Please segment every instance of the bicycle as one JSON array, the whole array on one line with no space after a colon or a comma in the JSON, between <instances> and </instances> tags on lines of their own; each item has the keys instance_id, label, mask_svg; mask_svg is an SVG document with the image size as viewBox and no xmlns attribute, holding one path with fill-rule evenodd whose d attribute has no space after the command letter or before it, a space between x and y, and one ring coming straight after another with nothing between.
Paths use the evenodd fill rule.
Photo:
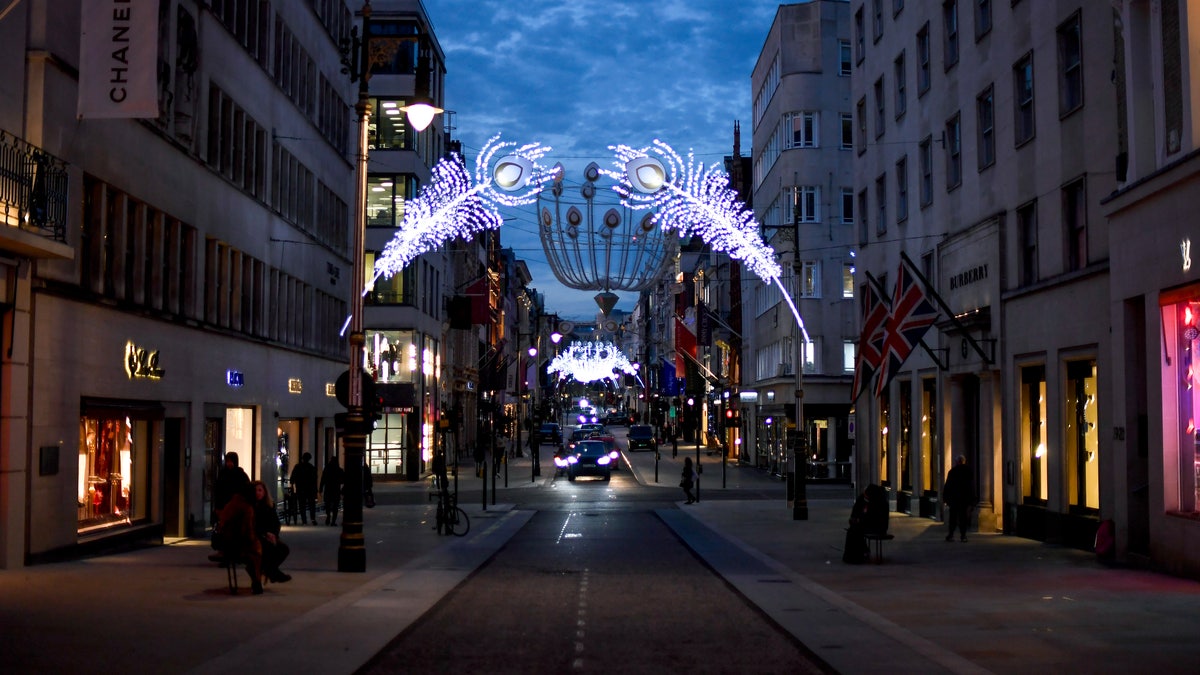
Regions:
<instances>
[{"instance_id":1,"label":"bicycle","mask_svg":"<svg viewBox=\"0 0 1200 675\"><path fill-rule=\"evenodd\" d=\"M453 534L457 536L464 536L470 531L470 521L468 516L462 508L457 506L457 497L453 493L443 490L438 502L436 517L438 533Z\"/></svg>"}]
</instances>

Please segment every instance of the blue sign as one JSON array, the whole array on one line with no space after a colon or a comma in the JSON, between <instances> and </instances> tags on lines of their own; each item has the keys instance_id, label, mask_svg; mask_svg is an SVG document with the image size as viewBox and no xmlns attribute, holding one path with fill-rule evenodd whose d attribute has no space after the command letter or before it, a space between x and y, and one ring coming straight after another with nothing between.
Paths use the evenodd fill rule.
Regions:
<instances>
[{"instance_id":1,"label":"blue sign","mask_svg":"<svg viewBox=\"0 0 1200 675\"><path fill-rule=\"evenodd\" d=\"M244 376L242 372L234 370L227 370L226 378L228 386L237 387L242 387L244 384Z\"/></svg>"}]
</instances>

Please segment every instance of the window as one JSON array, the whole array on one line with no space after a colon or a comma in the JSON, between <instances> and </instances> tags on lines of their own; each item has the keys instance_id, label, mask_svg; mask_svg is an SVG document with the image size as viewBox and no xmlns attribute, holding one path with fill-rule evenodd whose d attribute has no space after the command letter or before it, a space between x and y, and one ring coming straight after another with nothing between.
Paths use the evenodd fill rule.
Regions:
<instances>
[{"instance_id":1,"label":"window","mask_svg":"<svg viewBox=\"0 0 1200 675\"><path fill-rule=\"evenodd\" d=\"M860 246L865 246L868 242L867 231L868 233L867 212L867 194L865 189L858 192L857 209L859 228L859 242Z\"/></svg>"},{"instance_id":2,"label":"window","mask_svg":"<svg viewBox=\"0 0 1200 675\"><path fill-rule=\"evenodd\" d=\"M877 236L881 236L887 233L886 206L886 174L881 174L876 180L875 184L877 209L876 212L876 232Z\"/></svg>"},{"instance_id":3,"label":"window","mask_svg":"<svg viewBox=\"0 0 1200 675\"><path fill-rule=\"evenodd\" d=\"M1063 225L1065 238L1066 270L1071 271L1082 269L1088 265L1087 236L1087 220L1085 190L1085 180L1081 179L1064 187L1062 193Z\"/></svg>"},{"instance_id":4,"label":"window","mask_svg":"<svg viewBox=\"0 0 1200 675\"><path fill-rule=\"evenodd\" d=\"M1038 281L1038 237L1037 204L1035 200L1019 207L1016 212L1019 241L1019 278L1022 285L1030 285Z\"/></svg>"},{"instance_id":5,"label":"window","mask_svg":"<svg viewBox=\"0 0 1200 675\"><path fill-rule=\"evenodd\" d=\"M1077 11L1072 17L1058 27L1057 36L1059 71L1059 95L1060 115L1065 115L1081 107L1083 103L1083 92L1080 13Z\"/></svg>"},{"instance_id":6,"label":"window","mask_svg":"<svg viewBox=\"0 0 1200 675\"><path fill-rule=\"evenodd\" d=\"M896 164L896 219L898 223L903 222L907 220L908 214L907 189L907 157L903 156Z\"/></svg>"},{"instance_id":7,"label":"window","mask_svg":"<svg viewBox=\"0 0 1200 675\"><path fill-rule=\"evenodd\" d=\"M894 61L894 99L895 115L897 119L903 116L906 111L906 86L905 63L905 54L903 49Z\"/></svg>"},{"instance_id":8,"label":"window","mask_svg":"<svg viewBox=\"0 0 1200 675\"><path fill-rule=\"evenodd\" d=\"M993 165L995 161L994 99L993 87L989 85L977 98L977 142L978 148L977 152L978 168L981 170Z\"/></svg>"},{"instance_id":9,"label":"window","mask_svg":"<svg viewBox=\"0 0 1200 675\"><path fill-rule=\"evenodd\" d=\"M925 207L932 204L933 199L932 148L932 138L927 136L919 145L920 192L920 206Z\"/></svg>"},{"instance_id":10,"label":"window","mask_svg":"<svg viewBox=\"0 0 1200 675\"><path fill-rule=\"evenodd\" d=\"M1032 52L1017 62L1013 67L1014 83L1014 101L1015 109L1014 132L1015 144L1019 146L1032 139L1035 133L1034 122L1034 98L1033 61Z\"/></svg>"},{"instance_id":11,"label":"window","mask_svg":"<svg viewBox=\"0 0 1200 675\"><path fill-rule=\"evenodd\" d=\"M893 16L899 15L904 8L904 0L893 0L892 4L893 6Z\"/></svg>"},{"instance_id":12,"label":"window","mask_svg":"<svg viewBox=\"0 0 1200 675\"><path fill-rule=\"evenodd\" d=\"M809 148L818 147L819 129L818 122L820 113L814 112L798 112L788 114L785 123L789 132L789 136L786 140L786 149L799 148Z\"/></svg>"},{"instance_id":13,"label":"window","mask_svg":"<svg viewBox=\"0 0 1200 675\"><path fill-rule=\"evenodd\" d=\"M805 261L801 263L800 280L800 296L806 298L817 298L821 297L820 279L820 265L819 261Z\"/></svg>"},{"instance_id":14,"label":"window","mask_svg":"<svg viewBox=\"0 0 1200 675\"><path fill-rule=\"evenodd\" d=\"M411 264L389 278L382 276L376 279L369 292L364 299L368 304L379 305L397 304L408 305L415 305L418 301L419 295L417 291L418 271L418 265ZM367 250L365 259L366 269L374 269L375 261L383 254Z\"/></svg>"},{"instance_id":15,"label":"window","mask_svg":"<svg viewBox=\"0 0 1200 675\"><path fill-rule=\"evenodd\" d=\"M945 128L946 160L946 181L947 189L951 190L961 185L962 179L961 148L961 114L956 114L946 122Z\"/></svg>"},{"instance_id":16,"label":"window","mask_svg":"<svg viewBox=\"0 0 1200 675\"><path fill-rule=\"evenodd\" d=\"M929 26L928 22L917 32L917 56L918 68L917 72L918 96L922 95L929 90L931 84L930 55L930 41Z\"/></svg>"},{"instance_id":17,"label":"window","mask_svg":"<svg viewBox=\"0 0 1200 675\"><path fill-rule=\"evenodd\" d=\"M865 56L865 32L863 12L863 8L861 6L856 12L854 16L854 24L856 47L856 63L861 64Z\"/></svg>"},{"instance_id":18,"label":"window","mask_svg":"<svg viewBox=\"0 0 1200 675\"><path fill-rule=\"evenodd\" d=\"M1167 154L1173 154L1182 150L1181 137L1185 122L1183 105L1185 94L1190 96L1192 90L1184 88L1184 54L1188 54L1188 62L1192 57L1190 52L1195 49L1182 39L1182 35L1191 31L1188 21L1192 12L1181 20L1180 0L1161 0L1161 44L1159 48L1161 53L1163 102L1162 120L1163 128L1162 136ZM1192 123L1189 117L1186 122ZM1189 3L1187 9L1192 10Z\"/></svg>"},{"instance_id":19,"label":"window","mask_svg":"<svg viewBox=\"0 0 1200 675\"><path fill-rule=\"evenodd\" d=\"M853 299L855 287L854 278L855 267L853 263L844 263L843 267L842 282L843 282L842 295L843 299Z\"/></svg>"},{"instance_id":20,"label":"window","mask_svg":"<svg viewBox=\"0 0 1200 675\"><path fill-rule=\"evenodd\" d=\"M793 214L794 222L801 223L815 223L820 221L819 205L820 201L820 188L816 186L801 186L793 189L793 203L794 207Z\"/></svg>"},{"instance_id":21,"label":"window","mask_svg":"<svg viewBox=\"0 0 1200 675\"><path fill-rule=\"evenodd\" d=\"M841 149L846 150L852 149L854 145L853 122L853 115L849 113L843 113L840 115L841 123Z\"/></svg>"},{"instance_id":22,"label":"window","mask_svg":"<svg viewBox=\"0 0 1200 675\"><path fill-rule=\"evenodd\" d=\"M922 378L921 383L921 398L920 437L918 441L920 449L921 465L921 485L926 496L936 495L940 479L944 474L941 469L938 434L937 378Z\"/></svg>"},{"instance_id":23,"label":"window","mask_svg":"<svg viewBox=\"0 0 1200 675\"><path fill-rule=\"evenodd\" d=\"M992 6L990 0L974 0L975 6L975 37L977 41L990 32L992 25Z\"/></svg>"},{"instance_id":24,"label":"window","mask_svg":"<svg viewBox=\"0 0 1200 675\"><path fill-rule=\"evenodd\" d=\"M957 64L959 57L958 24L957 0L947 0L943 5L943 19L945 35L944 44L944 66L947 71Z\"/></svg>"},{"instance_id":25,"label":"window","mask_svg":"<svg viewBox=\"0 0 1200 675\"><path fill-rule=\"evenodd\" d=\"M851 53L851 46L849 40L838 40L839 54L839 76L849 76L852 70Z\"/></svg>"},{"instance_id":26,"label":"window","mask_svg":"<svg viewBox=\"0 0 1200 675\"><path fill-rule=\"evenodd\" d=\"M841 223L851 226L854 222L854 197L853 188L843 187L841 190Z\"/></svg>"},{"instance_id":27,"label":"window","mask_svg":"<svg viewBox=\"0 0 1200 675\"><path fill-rule=\"evenodd\" d=\"M813 337L807 342L803 343L802 348L804 362L803 367L805 373L816 373L817 369L816 356L819 351L820 337Z\"/></svg>"},{"instance_id":28,"label":"window","mask_svg":"<svg viewBox=\"0 0 1200 675\"><path fill-rule=\"evenodd\" d=\"M872 17L873 37L876 42L883 36L883 0L871 0L873 7Z\"/></svg>"},{"instance_id":29,"label":"window","mask_svg":"<svg viewBox=\"0 0 1200 675\"><path fill-rule=\"evenodd\" d=\"M875 112L876 138L883 137L885 127L884 82L882 76L874 83L874 92L876 108Z\"/></svg>"},{"instance_id":30,"label":"window","mask_svg":"<svg viewBox=\"0 0 1200 675\"><path fill-rule=\"evenodd\" d=\"M1065 448L1069 503L1073 510L1093 511L1099 508L1099 442L1097 388L1097 371L1095 359L1067 362L1067 372L1066 393L1063 412L1066 425Z\"/></svg>"},{"instance_id":31,"label":"window","mask_svg":"<svg viewBox=\"0 0 1200 675\"><path fill-rule=\"evenodd\" d=\"M1163 339L1160 358L1162 389L1164 458L1168 458L1163 467L1165 480L1178 486L1166 500L1166 510L1174 512L1194 513L1200 510L1200 476L1196 475L1200 463L1200 453L1196 443L1196 420L1200 419L1200 388L1195 387L1195 355L1200 353L1200 299L1195 286L1172 293L1173 302L1160 306Z\"/></svg>"},{"instance_id":32,"label":"window","mask_svg":"<svg viewBox=\"0 0 1200 675\"><path fill-rule=\"evenodd\" d=\"M855 370L855 342L852 340L843 340L843 373L853 373Z\"/></svg>"},{"instance_id":33,"label":"window","mask_svg":"<svg viewBox=\"0 0 1200 675\"><path fill-rule=\"evenodd\" d=\"M415 196L417 187L417 177L407 174L370 174L367 180L367 227L398 227L403 220L405 209L405 201Z\"/></svg>"},{"instance_id":34,"label":"window","mask_svg":"<svg viewBox=\"0 0 1200 675\"><path fill-rule=\"evenodd\" d=\"M368 141L370 150L399 150L412 149L412 139L413 133L407 123L405 114L399 109L407 103L401 99L387 99L373 98L370 102L374 112L369 127Z\"/></svg>"},{"instance_id":35,"label":"window","mask_svg":"<svg viewBox=\"0 0 1200 675\"><path fill-rule=\"evenodd\" d=\"M865 97L858 101L856 108L856 113L858 121L858 136L856 145L858 154L863 154L866 149L866 144L867 128L865 112L866 108L866 100Z\"/></svg>"},{"instance_id":36,"label":"window","mask_svg":"<svg viewBox=\"0 0 1200 675\"><path fill-rule=\"evenodd\" d=\"M1048 473L1050 448L1047 441L1046 392L1045 367L1041 365L1021 367L1020 416L1020 439L1022 460L1022 491L1023 501L1028 504L1045 504L1049 494L1049 478Z\"/></svg>"}]
</instances>

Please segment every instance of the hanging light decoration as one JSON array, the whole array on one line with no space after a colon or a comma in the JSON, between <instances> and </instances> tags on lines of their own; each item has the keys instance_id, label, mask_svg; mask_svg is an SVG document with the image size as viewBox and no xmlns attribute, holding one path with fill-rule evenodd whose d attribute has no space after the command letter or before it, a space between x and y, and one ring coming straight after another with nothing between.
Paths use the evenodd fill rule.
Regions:
<instances>
[{"instance_id":1,"label":"hanging light decoration","mask_svg":"<svg viewBox=\"0 0 1200 675\"><path fill-rule=\"evenodd\" d=\"M624 374L637 376L638 369L617 346L610 342L587 342L575 341L568 345L566 349L555 357L547 368L548 373L557 373L560 380L572 377L577 381L583 383L607 379L615 382Z\"/></svg>"}]
</instances>

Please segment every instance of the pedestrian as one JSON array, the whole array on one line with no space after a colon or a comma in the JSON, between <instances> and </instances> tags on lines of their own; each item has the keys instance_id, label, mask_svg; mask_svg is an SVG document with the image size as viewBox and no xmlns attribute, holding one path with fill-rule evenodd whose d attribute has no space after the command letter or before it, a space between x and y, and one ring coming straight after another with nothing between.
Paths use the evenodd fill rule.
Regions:
<instances>
[{"instance_id":1,"label":"pedestrian","mask_svg":"<svg viewBox=\"0 0 1200 675\"><path fill-rule=\"evenodd\" d=\"M364 462L362 466L363 476L362 480L363 500L363 506L367 508L374 508L376 504L375 498L373 492L373 477L369 463Z\"/></svg>"},{"instance_id":2,"label":"pedestrian","mask_svg":"<svg viewBox=\"0 0 1200 675\"><path fill-rule=\"evenodd\" d=\"M686 504L692 504L697 501L692 491L694 485L697 479L697 475L694 468L692 458L688 456L685 460L680 483L680 487L684 490L686 498Z\"/></svg>"},{"instance_id":3,"label":"pedestrian","mask_svg":"<svg viewBox=\"0 0 1200 675\"><path fill-rule=\"evenodd\" d=\"M293 468L290 478L290 483L297 505L301 522L307 525L311 516L312 525L317 525L316 510L316 500L318 489L318 479L316 467L311 463L312 453L304 452L301 457L301 461Z\"/></svg>"},{"instance_id":4,"label":"pedestrian","mask_svg":"<svg viewBox=\"0 0 1200 675\"><path fill-rule=\"evenodd\" d=\"M678 436L675 430L673 428L670 432L669 436L672 448L672 458L677 458L678 454Z\"/></svg>"},{"instance_id":5,"label":"pedestrian","mask_svg":"<svg viewBox=\"0 0 1200 675\"><path fill-rule=\"evenodd\" d=\"M240 564L245 564L252 583L251 588L253 594L261 594L263 590L261 582L262 562L262 546L255 529L255 511L251 494L251 485L248 481L243 487L232 494L227 502L220 509L214 531L213 545L220 555L217 559L228 565L235 567Z\"/></svg>"},{"instance_id":6,"label":"pedestrian","mask_svg":"<svg viewBox=\"0 0 1200 675\"><path fill-rule=\"evenodd\" d=\"M289 555L290 549L280 536L281 527L275 504L271 498L267 487L260 479L252 482L253 496L252 502L254 514L253 520L255 533L260 543L262 574L272 583L283 583L291 580L291 576L279 570L281 564Z\"/></svg>"},{"instance_id":7,"label":"pedestrian","mask_svg":"<svg viewBox=\"0 0 1200 675\"><path fill-rule=\"evenodd\" d=\"M852 507L846 532L843 554L843 562L850 564L860 564L866 561L869 555L869 548L865 538L869 499L869 490L864 490L856 499Z\"/></svg>"},{"instance_id":8,"label":"pedestrian","mask_svg":"<svg viewBox=\"0 0 1200 675\"><path fill-rule=\"evenodd\" d=\"M224 454L223 466L217 476L214 484L213 501L211 516L211 522L215 525L218 521L218 515L224 506L230 502L234 495L241 493L251 481L245 472L239 465L239 459L236 452L228 452Z\"/></svg>"},{"instance_id":9,"label":"pedestrian","mask_svg":"<svg viewBox=\"0 0 1200 675\"><path fill-rule=\"evenodd\" d=\"M326 514L325 525L336 526L338 513L340 505L344 480L344 472L338 464L337 455L332 455L326 463L320 479L319 490L323 497Z\"/></svg>"},{"instance_id":10,"label":"pedestrian","mask_svg":"<svg viewBox=\"0 0 1200 675\"><path fill-rule=\"evenodd\" d=\"M948 533L946 537L947 542L952 541L956 527L960 533L960 541L967 542L966 532L970 524L970 514L977 501L973 485L972 474L967 464L965 456L959 455L956 459L955 465L948 472L943 489L943 499L947 508Z\"/></svg>"}]
</instances>

